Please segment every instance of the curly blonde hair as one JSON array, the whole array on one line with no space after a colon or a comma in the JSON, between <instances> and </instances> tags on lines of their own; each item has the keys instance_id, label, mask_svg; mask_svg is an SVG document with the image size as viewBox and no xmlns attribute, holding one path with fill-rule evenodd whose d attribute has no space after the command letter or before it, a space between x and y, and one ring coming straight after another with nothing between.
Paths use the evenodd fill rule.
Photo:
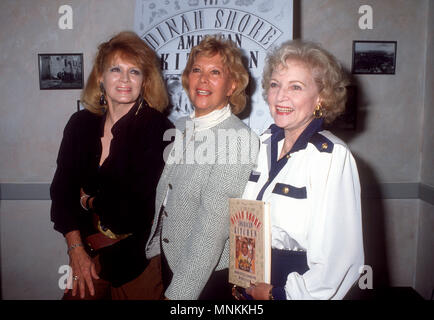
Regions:
<instances>
[{"instance_id":1,"label":"curly blonde hair","mask_svg":"<svg viewBox=\"0 0 434 320\"><path fill-rule=\"evenodd\" d=\"M237 114L241 113L245 109L247 98L245 91L249 81L249 75L242 61L242 55L240 50L233 41L223 38L219 35L207 35L198 45L192 48L185 68L182 75L182 84L187 93L189 89L188 78L195 60L196 56L200 54L208 57L212 57L217 54L221 55L222 62L226 67L231 79L236 83L236 87L233 93L229 98L229 103L231 107L232 113Z\"/></svg>"},{"instance_id":2,"label":"curly blonde hair","mask_svg":"<svg viewBox=\"0 0 434 320\"><path fill-rule=\"evenodd\" d=\"M149 105L151 107L161 112L165 110L169 101L164 82L162 78L158 60L156 55L136 33L129 31L123 31L116 35L108 41L99 45L98 50L93 67L81 96L82 101L87 109L93 113L100 114L104 112L105 107L100 105L101 90L99 80L105 70L117 56L139 67L144 76L141 93L143 97Z\"/></svg>"},{"instance_id":3,"label":"curly blonde hair","mask_svg":"<svg viewBox=\"0 0 434 320\"><path fill-rule=\"evenodd\" d=\"M266 101L272 73L280 65L287 69L287 60L296 60L308 67L317 86L321 103L323 116L326 123L330 123L345 110L345 105L347 97L347 91L346 87L349 85L349 81L337 59L332 55L318 45L311 42L305 42L298 40L284 42L279 46L270 51L266 58L262 82L263 96Z\"/></svg>"}]
</instances>

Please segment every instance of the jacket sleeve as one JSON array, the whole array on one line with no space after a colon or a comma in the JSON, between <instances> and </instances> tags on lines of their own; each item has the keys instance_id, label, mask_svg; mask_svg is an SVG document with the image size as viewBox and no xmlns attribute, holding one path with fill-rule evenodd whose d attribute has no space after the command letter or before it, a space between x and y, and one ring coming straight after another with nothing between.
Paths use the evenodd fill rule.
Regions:
<instances>
[{"instance_id":1,"label":"jacket sleeve","mask_svg":"<svg viewBox=\"0 0 434 320\"><path fill-rule=\"evenodd\" d=\"M310 270L302 275L294 272L288 275L285 290L287 299L342 299L354 283L359 278L359 269L364 263L359 177L354 159L346 147L336 144L331 155L320 155L316 158L311 159L308 187L308 197L311 213L308 225L308 238L307 259Z\"/></svg>"},{"instance_id":2,"label":"jacket sleeve","mask_svg":"<svg viewBox=\"0 0 434 320\"><path fill-rule=\"evenodd\" d=\"M171 282L164 295L170 299L197 299L222 256L225 244L229 236L229 197L240 197L248 180L249 175L253 166L253 162L245 163L241 162L237 164L217 164L213 165L204 188L201 192L200 204L192 232L186 242L181 255L183 257L177 266ZM259 147L259 139L251 151L253 161L255 162L258 150L254 147ZM237 153L240 153L242 143L249 143L241 141L238 145Z\"/></svg>"},{"instance_id":3,"label":"jacket sleeve","mask_svg":"<svg viewBox=\"0 0 434 320\"><path fill-rule=\"evenodd\" d=\"M77 171L77 156L78 152L77 137L78 119L75 113L68 122L64 130L63 136L60 147L57 160L57 166L52 183L50 187L50 194L52 202L51 207L51 221L54 222L54 229L64 234L70 231L79 229L79 215L81 208L79 203L80 191L80 186Z\"/></svg>"}]
</instances>

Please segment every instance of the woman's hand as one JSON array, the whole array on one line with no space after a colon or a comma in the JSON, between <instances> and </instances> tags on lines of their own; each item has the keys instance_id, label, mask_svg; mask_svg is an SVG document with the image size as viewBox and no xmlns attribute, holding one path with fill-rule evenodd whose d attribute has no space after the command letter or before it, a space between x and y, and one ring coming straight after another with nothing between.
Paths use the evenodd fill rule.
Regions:
<instances>
[{"instance_id":1,"label":"woman's hand","mask_svg":"<svg viewBox=\"0 0 434 320\"><path fill-rule=\"evenodd\" d=\"M246 300L246 299L243 294L238 288L235 284L232 288L232 296L237 300Z\"/></svg>"},{"instance_id":2,"label":"woman's hand","mask_svg":"<svg viewBox=\"0 0 434 320\"><path fill-rule=\"evenodd\" d=\"M253 297L256 300L269 300L270 298L270 290L274 287L270 284L265 283L261 283L253 284L252 282L250 287L246 288L246 293Z\"/></svg>"},{"instance_id":3,"label":"woman's hand","mask_svg":"<svg viewBox=\"0 0 434 320\"><path fill-rule=\"evenodd\" d=\"M87 286L91 295L95 295L95 292L92 279L99 279L96 270L95 265L82 246L77 246L69 251L71 274L73 279L72 282L72 296L76 295L78 289L82 300L85 296L85 287ZM79 231L75 230L70 232L65 235L69 249L74 244L81 243L81 239ZM67 293L70 289L66 288L64 293Z\"/></svg>"}]
</instances>

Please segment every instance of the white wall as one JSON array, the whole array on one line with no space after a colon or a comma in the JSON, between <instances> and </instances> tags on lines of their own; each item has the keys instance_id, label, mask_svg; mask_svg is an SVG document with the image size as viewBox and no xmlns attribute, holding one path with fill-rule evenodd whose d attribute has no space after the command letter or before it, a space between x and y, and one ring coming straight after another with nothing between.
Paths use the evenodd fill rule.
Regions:
<instances>
[{"instance_id":1,"label":"white wall","mask_svg":"<svg viewBox=\"0 0 434 320\"><path fill-rule=\"evenodd\" d=\"M434 249L434 235L433 231L434 221L434 206L424 201L421 200L418 226L417 245L417 258L415 268L416 268L414 276L414 287L425 299L433 299L434 289Z\"/></svg>"},{"instance_id":2,"label":"white wall","mask_svg":"<svg viewBox=\"0 0 434 320\"><path fill-rule=\"evenodd\" d=\"M425 58L426 24L427 17L426 13L427 1L387 0L366 1L352 0L347 1L337 0L327 0L323 1L301 1L301 38L321 43L339 59L347 70L351 70L352 60L352 40L386 40L397 41L397 66L395 75L355 75L353 81L359 87L360 109L357 134L351 136L350 145L354 154L369 166L378 181L384 182L419 182L421 120L423 105ZM362 4L371 4L373 11L373 30L360 30L358 24L359 15L358 10Z\"/></svg>"},{"instance_id":3,"label":"white wall","mask_svg":"<svg viewBox=\"0 0 434 320\"><path fill-rule=\"evenodd\" d=\"M0 245L2 263L1 267L2 299L60 299L63 291L58 288L58 281L62 274L58 273L60 265L68 265L68 259L65 249L65 242L62 235L54 231L49 221L50 201L2 201L0 213Z\"/></svg>"},{"instance_id":4,"label":"white wall","mask_svg":"<svg viewBox=\"0 0 434 320\"><path fill-rule=\"evenodd\" d=\"M421 176L421 182L428 188L434 189L434 132L433 128L434 108L434 76L432 70L434 70L434 58L432 53L434 50L434 1L429 1L427 29L426 34L427 39L426 54L425 83L424 108L422 143ZM420 209L418 234L417 241L417 254L415 280L415 287L425 298L432 298L434 293L433 286L434 288L434 235L433 231L434 227L434 207L433 202L430 203L422 201Z\"/></svg>"},{"instance_id":5,"label":"white wall","mask_svg":"<svg viewBox=\"0 0 434 320\"><path fill-rule=\"evenodd\" d=\"M323 43L324 47L336 55L347 69L351 68L352 40L398 40L397 70L395 75L360 75L353 78L359 87L360 104L358 130L340 136L348 142L356 157L364 186L371 184L421 182L434 187L432 119L433 115L433 74L424 70L433 70L433 58L426 52L433 52L432 44L433 4L428 0L369 0L374 12L374 30L362 30L358 28L358 7L368 2L360 0L301 0L301 38ZM70 2L74 13L74 29L62 31L57 26L59 16L58 9L65 1L47 0L1 0L0 5L0 156L0 183L50 183L55 169L55 161L63 129L67 120L75 110L80 90L39 90L37 60L37 53L83 52L84 56L85 79L88 76L97 45L119 31L133 28L134 0L75 0ZM432 252L433 206L417 199L364 199L364 220L367 263L374 266L374 287L383 281L392 285L416 287L423 296L429 298L434 283L432 279ZM59 265L68 263L62 236L53 231L49 216L50 201L0 200L0 246L2 299L56 299L62 294L57 285Z\"/></svg>"},{"instance_id":6,"label":"white wall","mask_svg":"<svg viewBox=\"0 0 434 320\"><path fill-rule=\"evenodd\" d=\"M55 170L57 154L64 126L72 113L76 111L76 100L80 98L80 90L39 90L37 53L84 53L84 75L87 79L98 43L108 40L111 36L120 31L133 28L133 23L135 1L101 0L76 0L67 2L54 0L1 0L0 5L0 97L0 183L50 183ZM62 236L53 230L49 212L50 201L14 201L0 200L0 246L2 299L59 299L62 293L57 284L59 277L58 270L61 265L68 264L65 244ZM68 2L73 10L73 30L62 30L58 29L59 7Z\"/></svg>"},{"instance_id":7,"label":"white wall","mask_svg":"<svg viewBox=\"0 0 434 320\"><path fill-rule=\"evenodd\" d=\"M433 65L432 54L427 61L427 52L432 52L433 1L380 0L370 2L354 0L347 1L328 0L324 1L301 1L301 38L319 42L336 56L347 70L352 70L352 40L388 40L397 41L397 63L395 75L354 75L352 81L358 88L358 127L356 132L341 133L341 137L348 142L356 158L363 187L387 183L402 183L423 182L434 186L432 118L433 114L433 79L432 75ZM434 228L432 221L432 205L416 199L370 199L363 199L363 205L366 263L372 265L377 286L386 283L395 286L413 286L426 298L430 298L434 283L425 270L434 268L434 260L431 252L428 248L434 245L433 237L426 231ZM368 3L373 9L373 30L361 30L358 26L358 7Z\"/></svg>"},{"instance_id":8,"label":"white wall","mask_svg":"<svg viewBox=\"0 0 434 320\"><path fill-rule=\"evenodd\" d=\"M434 117L434 75L432 71L434 70L434 58L433 54L434 46L434 1L429 1L427 28L426 39L427 37L426 56L424 102L424 113L423 122L424 120L422 139L423 146L422 151L421 181L425 184L434 187L434 131L432 126Z\"/></svg>"},{"instance_id":9,"label":"white wall","mask_svg":"<svg viewBox=\"0 0 434 320\"><path fill-rule=\"evenodd\" d=\"M0 153L2 157L0 164L0 176L1 182L27 183L32 182L50 182L55 171L55 161L63 129L69 117L76 109L76 100L80 98L80 90L39 90L37 53L84 53L84 74L87 79L98 44L121 30L133 28L134 1L99 0L75 0L70 2L73 10L73 30L59 30L58 23L60 16L58 9L66 1L44 0L2 0L0 4L0 37L1 49L0 64L1 68L0 87L2 98L0 104Z\"/></svg>"}]
</instances>

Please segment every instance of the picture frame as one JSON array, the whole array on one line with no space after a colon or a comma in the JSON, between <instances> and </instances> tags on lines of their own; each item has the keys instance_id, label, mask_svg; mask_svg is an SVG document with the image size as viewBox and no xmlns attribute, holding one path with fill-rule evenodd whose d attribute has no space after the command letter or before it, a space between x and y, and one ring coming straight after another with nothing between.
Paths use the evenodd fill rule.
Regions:
<instances>
[{"instance_id":1,"label":"picture frame","mask_svg":"<svg viewBox=\"0 0 434 320\"><path fill-rule=\"evenodd\" d=\"M43 53L38 55L39 77L39 82L40 90L78 89L82 89L84 81L83 78L83 53L65 53L51 54Z\"/></svg>"},{"instance_id":2,"label":"picture frame","mask_svg":"<svg viewBox=\"0 0 434 320\"><path fill-rule=\"evenodd\" d=\"M381 74L390 75L395 74L396 70L397 41L363 41L355 40L353 43L353 48L352 71L353 74Z\"/></svg>"}]
</instances>

